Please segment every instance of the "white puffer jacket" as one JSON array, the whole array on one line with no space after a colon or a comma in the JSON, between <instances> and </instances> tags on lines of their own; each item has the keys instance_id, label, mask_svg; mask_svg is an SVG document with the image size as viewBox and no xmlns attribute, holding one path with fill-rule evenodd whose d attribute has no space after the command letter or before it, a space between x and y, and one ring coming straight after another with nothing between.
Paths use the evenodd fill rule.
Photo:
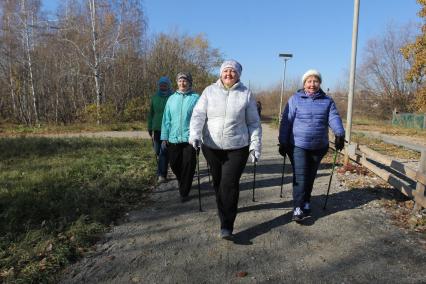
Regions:
<instances>
[{"instance_id":1,"label":"white puffer jacket","mask_svg":"<svg viewBox=\"0 0 426 284\"><path fill-rule=\"evenodd\" d=\"M209 86L204 90L193 111L190 123L190 141L200 140L207 146L214 149L228 150L241 148L250 145L249 149L257 151L260 155L261 149L261 138L262 132L260 120L257 110L255 98L253 94L240 82L236 83L234 86L227 90L219 79L217 82Z\"/></svg>"}]
</instances>

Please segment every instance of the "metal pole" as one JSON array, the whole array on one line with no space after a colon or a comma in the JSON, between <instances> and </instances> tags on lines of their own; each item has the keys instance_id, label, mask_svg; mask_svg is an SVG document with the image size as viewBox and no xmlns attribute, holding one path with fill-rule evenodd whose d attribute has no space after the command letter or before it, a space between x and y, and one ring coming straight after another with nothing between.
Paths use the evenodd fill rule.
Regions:
<instances>
[{"instance_id":1,"label":"metal pole","mask_svg":"<svg viewBox=\"0 0 426 284\"><path fill-rule=\"evenodd\" d=\"M337 147L335 150L334 160L333 161L332 170L330 176L328 187L326 195L325 204L324 202L323 210L327 209L326 208L329 195L330 188L333 175L335 166L336 165L336 161L338 153Z\"/></svg>"},{"instance_id":2,"label":"metal pole","mask_svg":"<svg viewBox=\"0 0 426 284\"><path fill-rule=\"evenodd\" d=\"M256 171L257 161L254 161L253 172L253 181L252 196L252 202L255 202L255 193L256 177Z\"/></svg>"},{"instance_id":3,"label":"metal pole","mask_svg":"<svg viewBox=\"0 0 426 284\"><path fill-rule=\"evenodd\" d=\"M284 62L283 77L281 88L280 100L279 113L278 118L279 124L279 126L281 121L282 107L283 96L284 88L285 77L286 69L286 63L288 59L286 58L284 58Z\"/></svg>"},{"instance_id":4,"label":"metal pole","mask_svg":"<svg viewBox=\"0 0 426 284\"><path fill-rule=\"evenodd\" d=\"M285 169L286 159L286 155L284 155L283 160L282 175L281 182L280 197L280 198L284 197L282 195L283 187L284 177Z\"/></svg>"},{"instance_id":5,"label":"metal pole","mask_svg":"<svg viewBox=\"0 0 426 284\"><path fill-rule=\"evenodd\" d=\"M198 148L196 151L197 167L197 172L198 188L198 193L199 207L199 211L202 212L201 201L201 189L200 180L199 163L200 165L199 159L199 155L200 151Z\"/></svg>"},{"instance_id":6,"label":"metal pole","mask_svg":"<svg viewBox=\"0 0 426 284\"><path fill-rule=\"evenodd\" d=\"M351 141L352 116L353 102L354 90L355 76L356 64L357 42L358 28L359 10L360 0L354 0L354 15L353 22L352 41L351 64L349 83L348 103L347 112L347 118L346 131L345 135L348 145ZM347 165L349 161L349 155L346 147L344 160L344 164Z\"/></svg>"}]
</instances>

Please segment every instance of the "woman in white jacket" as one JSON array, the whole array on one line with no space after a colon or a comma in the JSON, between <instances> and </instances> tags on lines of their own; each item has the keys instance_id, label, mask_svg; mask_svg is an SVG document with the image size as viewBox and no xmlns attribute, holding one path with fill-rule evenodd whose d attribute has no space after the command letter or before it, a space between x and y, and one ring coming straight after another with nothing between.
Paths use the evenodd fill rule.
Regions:
<instances>
[{"instance_id":1,"label":"woman in white jacket","mask_svg":"<svg viewBox=\"0 0 426 284\"><path fill-rule=\"evenodd\" d=\"M216 199L221 226L220 237L229 240L233 238L232 234L238 206L239 190L239 181L249 156L252 162L259 160L261 149L261 125L254 95L240 81L242 67L237 61L229 60L221 64L219 80L206 88L203 92L193 111L190 123L190 134L189 141L197 150L202 143L202 150L207 161L210 166L216 195Z\"/></svg>"}]
</instances>

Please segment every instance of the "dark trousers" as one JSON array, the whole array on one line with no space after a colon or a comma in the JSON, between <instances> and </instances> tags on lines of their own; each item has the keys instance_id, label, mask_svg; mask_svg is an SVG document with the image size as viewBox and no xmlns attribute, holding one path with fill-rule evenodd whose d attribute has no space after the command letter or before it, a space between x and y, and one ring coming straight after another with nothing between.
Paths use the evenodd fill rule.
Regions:
<instances>
[{"instance_id":1,"label":"dark trousers","mask_svg":"<svg viewBox=\"0 0 426 284\"><path fill-rule=\"evenodd\" d=\"M320 162L327 152L328 148L321 149L315 150L311 150L303 149L299 147L294 146L289 148L288 155L290 159L292 165L293 173L293 204L294 208L299 207L303 208L304 203L310 202L311 196L312 191L314 182Z\"/></svg>"},{"instance_id":2,"label":"dark trousers","mask_svg":"<svg viewBox=\"0 0 426 284\"><path fill-rule=\"evenodd\" d=\"M202 148L203 153L209 165L210 165L214 189L215 189L218 212L221 224L221 229L227 229L232 231L238 208L239 188L239 181L245 167L249 153L249 147L233 150L216 150L203 145Z\"/></svg>"},{"instance_id":3,"label":"dark trousers","mask_svg":"<svg viewBox=\"0 0 426 284\"><path fill-rule=\"evenodd\" d=\"M196 152L194 148L190 144L186 143L179 143L177 144L169 143L168 150L171 169L176 176L179 184L179 191L181 196L184 197L188 196L191 188L196 166Z\"/></svg>"},{"instance_id":4,"label":"dark trousers","mask_svg":"<svg viewBox=\"0 0 426 284\"><path fill-rule=\"evenodd\" d=\"M167 173L169 160L167 150L163 151L162 147L161 146L161 141L160 139L161 131L154 131L153 136L153 144L154 150L158 158L157 171L157 176L167 177Z\"/></svg>"}]
</instances>

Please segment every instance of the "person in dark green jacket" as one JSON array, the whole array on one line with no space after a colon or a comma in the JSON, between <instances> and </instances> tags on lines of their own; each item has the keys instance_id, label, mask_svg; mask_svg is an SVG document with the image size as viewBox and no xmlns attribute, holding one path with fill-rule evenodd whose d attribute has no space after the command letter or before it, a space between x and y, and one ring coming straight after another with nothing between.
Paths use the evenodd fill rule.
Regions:
<instances>
[{"instance_id":1,"label":"person in dark green jacket","mask_svg":"<svg viewBox=\"0 0 426 284\"><path fill-rule=\"evenodd\" d=\"M190 73L178 73L177 78L178 89L169 99L166 104L163 117L161 131L162 148L167 148L169 155L171 168L178 181L181 201L184 202L189 200L189 193L192 186L192 182L195 171L196 163L196 152L192 145L188 143L189 141L189 126L192 112L200 96L192 91L192 77Z\"/></svg>"},{"instance_id":2,"label":"person in dark green jacket","mask_svg":"<svg viewBox=\"0 0 426 284\"><path fill-rule=\"evenodd\" d=\"M154 150L158 158L157 173L159 183L167 181L167 173L169 160L167 150L161 148L161 141L160 137L161 133L161 127L163 115L166 103L172 92L170 79L167 77L161 77L158 82L158 91L151 99L150 111L148 117L148 131L153 143Z\"/></svg>"}]
</instances>

